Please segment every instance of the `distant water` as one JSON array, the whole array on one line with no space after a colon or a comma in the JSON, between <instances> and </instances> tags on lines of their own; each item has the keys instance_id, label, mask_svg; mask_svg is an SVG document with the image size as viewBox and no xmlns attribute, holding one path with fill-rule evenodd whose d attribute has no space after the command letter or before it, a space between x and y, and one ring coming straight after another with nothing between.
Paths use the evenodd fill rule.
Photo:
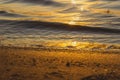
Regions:
<instances>
[{"instance_id":1,"label":"distant water","mask_svg":"<svg viewBox=\"0 0 120 80\"><path fill-rule=\"evenodd\" d=\"M0 0L0 44L2 45L15 46L19 46L44 47L65 48L70 48L91 49L116 49L120 50L120 0Z\"/></svg>"}]
</instances>

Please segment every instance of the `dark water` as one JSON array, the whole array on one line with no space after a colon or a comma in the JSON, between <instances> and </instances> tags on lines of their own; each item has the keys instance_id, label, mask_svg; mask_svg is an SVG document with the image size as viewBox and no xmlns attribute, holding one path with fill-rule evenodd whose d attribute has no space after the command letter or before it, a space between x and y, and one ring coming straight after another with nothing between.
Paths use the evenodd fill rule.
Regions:
<instances>
[{"instance_id":1,"label":"dark water","mask_svg":"<svg viewBox=\"0 0 120 80\"><path fill-rule=\"evenodd\" d=\"M43 47L67 48L78 48L85 49L83 48L92 49L116 49L120 50L120 4L119 6L120 0L68 0L0 0L0 40L1 38L0 44L3 45L22 46Z\"/></svg>"}]
</instances>

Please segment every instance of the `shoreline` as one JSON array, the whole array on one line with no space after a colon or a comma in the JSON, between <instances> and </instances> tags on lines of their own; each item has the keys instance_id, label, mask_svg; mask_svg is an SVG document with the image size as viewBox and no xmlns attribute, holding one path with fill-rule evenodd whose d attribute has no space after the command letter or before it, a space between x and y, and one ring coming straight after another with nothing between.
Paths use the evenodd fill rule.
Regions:
<instances>
[{"instance_id":1,"label":"shoreline","mask_svg":"<svg viewBox=\"0 0 120 80\"><path fill-rule=\"evenodd\" d=\"M43 47L23 47L9 46L0 46L0 49L13 49L26 50L40 51L48 51L52 52L50 51L63 52L77 52L90 53L101 53L105 54L103 53L108 54L120 54L120 50L118 49L84 49L70 48L55 48L47 47L49 48L45 47L41 48Z\"/></svg>"},{"instance_id":2,"label":"shoreline","mask_svg":"<svg viewBox=\"0 0 120 80\"><path fill-rule=\"evenodd\" d=\"M120 77L120 63L120 54L113 54L115 53L109 54L103 54L101 51L100 55L98 52L92 52L92 54L88 52L82 51L84 52L79 51L75 51L63 50L62 51L58 50L40 50L19 48L15 48L11 47L12 48L5 48L7 47L1 48L0 46L0 79L3 80L94 80L118 80L120 79L119 75Z\"/></svg>"}]
</instances>

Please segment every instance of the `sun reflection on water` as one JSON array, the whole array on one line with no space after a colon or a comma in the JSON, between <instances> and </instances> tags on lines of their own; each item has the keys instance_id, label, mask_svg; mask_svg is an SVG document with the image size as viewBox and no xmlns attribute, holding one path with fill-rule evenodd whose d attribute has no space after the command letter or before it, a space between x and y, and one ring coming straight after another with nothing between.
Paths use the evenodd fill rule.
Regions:
<instances>
[{"instance_id":1,"label":"sun reflection on water","mask_svg":"<svg viewBox=\"0 0 120 80\"><path fill-rule=\"evenodd\" d=\"M72 41L74 42L71 42L72 47L73 46L77 46L77 42L76 41Z\"/></svg>"},{"instance_id":2,"label":"sun reflection on water","mask_svg":"<svg viewBox=\"0 0 120 80\"><path fill-rule=\"evenodd\" d=\"M71 0L71 3L74 5L76 5L76 1L75 0Z\"/></svg>"}]
</instances>

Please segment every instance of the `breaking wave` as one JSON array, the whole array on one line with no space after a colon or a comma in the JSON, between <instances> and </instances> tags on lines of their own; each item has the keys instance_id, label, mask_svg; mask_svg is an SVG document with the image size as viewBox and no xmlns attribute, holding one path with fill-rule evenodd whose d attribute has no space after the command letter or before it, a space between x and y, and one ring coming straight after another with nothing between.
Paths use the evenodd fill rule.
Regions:
<instances>
[{"instance_id":1,"label":"breaking wave","mask_svg":"<svg viewBox=\"0 0 120 80\"><path fill-rule=\"evenodd\" d=\"M21 28L25 28L23 29L27 28L40 29L56 30L61 31L59 30L63 31L65 30L68 31L76 31L80 32L78 31L82 32L86 32L97 33L95 34L100 33L101 34L105 33L116 34L120 34L120 29L114 29L99 27L94 27L86 26L76 25L72 25L60 23L54 22L50 22L36 21L23 21L25 20L21 21L7 20L0 20L0 22L3 26L4 25L7 23L11 23L6 25L6 26L10 26L12 22L12 26L13 24L15 29L15 27L18 28L18 27ZM11 15L13 14L8 14ZM20 25L21 27L19 27Z\"/></svg>"}]
</instances>

